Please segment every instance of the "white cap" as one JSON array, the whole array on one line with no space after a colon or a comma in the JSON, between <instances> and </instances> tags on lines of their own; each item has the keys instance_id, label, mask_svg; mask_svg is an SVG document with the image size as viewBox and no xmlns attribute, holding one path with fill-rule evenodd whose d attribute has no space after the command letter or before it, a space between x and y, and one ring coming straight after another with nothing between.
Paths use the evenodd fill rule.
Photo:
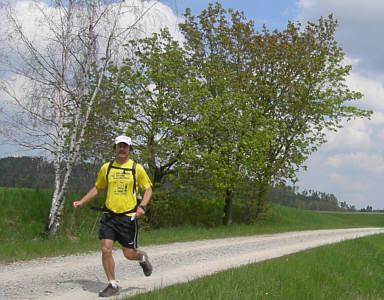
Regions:
<instances>
[{"instance_id":1,"label":"white cap","mask_svg":"<svg viewBox=\"0 0 384 300\"><path fill-rule=\"evenodd\" d=\"M132 145L132 143L131 138L123 135L116 137L115 140L115 144L124 143L128 145Z\"/></svg>"}]
</instances>

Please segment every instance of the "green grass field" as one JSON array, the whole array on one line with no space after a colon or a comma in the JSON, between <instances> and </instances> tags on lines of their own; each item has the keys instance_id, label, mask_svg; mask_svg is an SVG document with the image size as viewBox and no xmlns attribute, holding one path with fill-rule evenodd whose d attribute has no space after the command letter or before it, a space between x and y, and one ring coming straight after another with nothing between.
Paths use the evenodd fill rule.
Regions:
<instances>
[{"instance_id":1,"label":"green grass field","mask_svg":"<svg viewBox=\"0 0 384 300\"><path fill-rule=\"evenodd\" d=\"M134 297L133 299L256 299L384 299L384 244L383 235L376 235L322 247L283 257L223 272L186 283L177 285ZM0 188L0 201L2 208L0 212L0 261L4 263L41 257L62 255L99 250L97 234L99 215L85 207L75 212L71 207L72 201L79 198L81 194L73 192L69 194L65 208L63 224L59 235L52 239L46 239L43 234L50 204L50 192L44 190L10 189ZM141 245L159 244L184 241L302 230L360 227L384 227L384 214L352 213L323 213L308 211L273 205L262 220L250 225L241 224L241 215L234 213L234 223L226 228L218 223L207 226L204 219L196 222L168 228L152 229L144 224L140 237ZM190 212L186 206L193 201L185 201L183 209L177 212L179 215L183 211ZM240 204L234 202L234 212L241 211ZM98 199L92 204L101 203L103 199ZM216 209L222 211L221 202ZM198 200L194 200L194 205L199 206Z\"/></svg>"},{"instance_id":2,"label":"green grass field","mask_svg":"<svg viewBox=\"0 0 384 300\"><path fill-rule=\"evenodd\" d=\"M384 252L383 235L377 235L326 246L271 260L233 269L185 283L129 298L137 300L152 300L175 299L191 300L200 299L237 299L241 300L266 299L322 299L327 300L332 299L336 300L363 299L384 299Z\"/></svg>"}]
</instances>

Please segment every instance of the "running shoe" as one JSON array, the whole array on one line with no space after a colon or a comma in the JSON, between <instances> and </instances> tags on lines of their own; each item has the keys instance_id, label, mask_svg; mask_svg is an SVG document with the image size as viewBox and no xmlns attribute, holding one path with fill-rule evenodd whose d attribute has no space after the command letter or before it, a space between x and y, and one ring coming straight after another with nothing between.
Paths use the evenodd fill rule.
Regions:
<instances>
[{"instance_id":1,"label":"running shoe","mask_svg":"<svg viewBox=\"0 0 384 300\"><path fill-rule=\"evenodd\" d=\"M144 262L142 261L139 263L142 268L145 275L146 276L150 276L152 273L152 266L150 262L149 261L148 256L144 251L143 254L145 260Z\"/></svg>"},{"instance_id":2,"label":"running shoe","mask_svg":"<svg viewBox=\"0 0 384 300\"><path fill-rule=\"evenodd\" d=\"M108 297L116 295L119 295L120 291L120 289L117 285L117 287L113 287L111 283L104 289L104 290L99 293L99 297Z\"/></svg>"}]
</instances>

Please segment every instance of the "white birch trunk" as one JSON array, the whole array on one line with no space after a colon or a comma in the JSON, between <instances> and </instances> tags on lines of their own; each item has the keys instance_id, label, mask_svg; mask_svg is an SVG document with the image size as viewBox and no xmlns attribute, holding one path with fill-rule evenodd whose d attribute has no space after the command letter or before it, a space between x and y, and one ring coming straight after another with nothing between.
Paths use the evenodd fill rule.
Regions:
<instances>
[{"instance_id":1,"label":"white birch trunk","mask_svg":"<svg viewBox=\"0 0 384 300\"><path fill-rule=\"evenodd\" d=\"M118 19L121 11L122 3L120 3L119 7L113 18L106 45L104 51L104 59L102 67L99 74L99 79L96 86L92 92L91 100L88 103L86 111L82 121L80 120L83 114L81 106L75 107L75 112L73 128L69 140L69 151L64 170L63 179L60 175L61 164L55 164L55 189L52 198L50 212L47 225L47 232L48 236L52 236L56 234L59 228L63 210L66 193L73 166L76 161L88 122L90 114L94 106L95 101L104 77L104 73L111 58L111 50ZM98 21L96 18L96 6L93 2L90 6L89 14L88 41L86 51L84 67L82 74L80 90L78 95L79 101L88 93L86 83L88 78L96 45L95 33L92 31ZM59 147L57 153L57 157L61 157L61 152L63 148ZM59 134L58 144L62 143L61 135ZM57 161L61 161L59 158Z\"/></svg>"}]
</instances>

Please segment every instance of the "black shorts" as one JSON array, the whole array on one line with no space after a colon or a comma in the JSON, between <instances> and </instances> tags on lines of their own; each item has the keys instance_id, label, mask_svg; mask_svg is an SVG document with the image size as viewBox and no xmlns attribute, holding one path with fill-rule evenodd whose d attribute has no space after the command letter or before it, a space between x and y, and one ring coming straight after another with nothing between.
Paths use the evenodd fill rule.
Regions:
<instances>
[{"instance_id":1,"label":"black shorts","mask_svg":"<svg viewBox=\"0 0 384 300\"><path fill-rule=\"evenodd\" d=\"M115 215L108 213L104 213L101 218L99 232L99 240L107 239L119 242L123 247L127 248L136 249L138 246L137 240L138 236L138 227L137 220L131 220L131 216L121 215Z\"/></svg>"}]
</instances>

